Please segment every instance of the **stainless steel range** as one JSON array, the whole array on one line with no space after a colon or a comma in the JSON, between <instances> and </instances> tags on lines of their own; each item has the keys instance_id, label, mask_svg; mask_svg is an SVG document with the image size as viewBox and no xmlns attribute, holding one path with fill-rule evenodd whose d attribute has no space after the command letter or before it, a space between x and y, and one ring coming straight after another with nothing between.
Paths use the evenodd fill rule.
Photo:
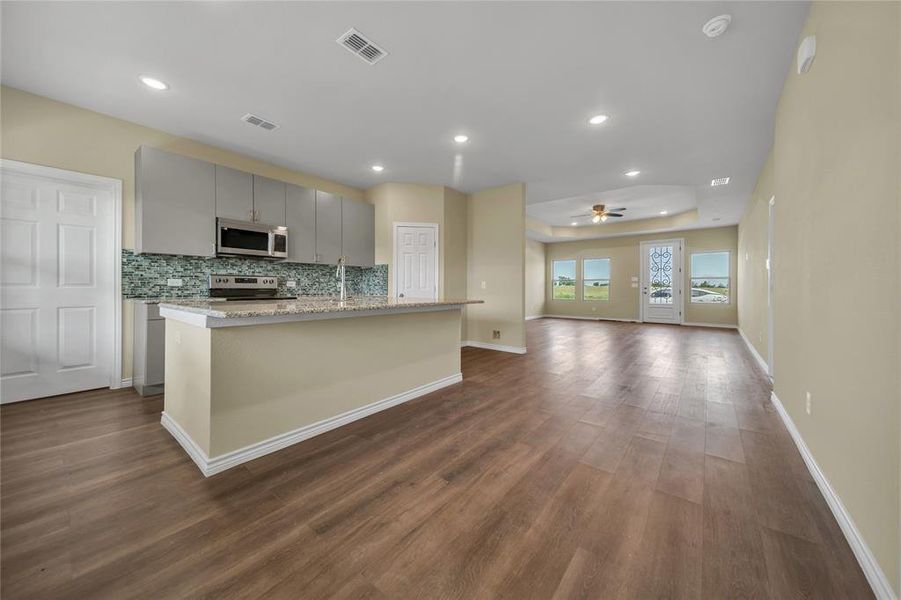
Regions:
<instances>
[{"instance_id":1,"label":"stainless steel range","mask_svg":"<svg viewBox=\"0 0 901 600\"><path fill-rule=\"evenodd\" d=\"M211 274L209 278L209 293L211 298L221 298L232 301L294 300L296 296L278 296L278 278L274 276L252 275L233 275Z\"/></svg>"}]
</instances>

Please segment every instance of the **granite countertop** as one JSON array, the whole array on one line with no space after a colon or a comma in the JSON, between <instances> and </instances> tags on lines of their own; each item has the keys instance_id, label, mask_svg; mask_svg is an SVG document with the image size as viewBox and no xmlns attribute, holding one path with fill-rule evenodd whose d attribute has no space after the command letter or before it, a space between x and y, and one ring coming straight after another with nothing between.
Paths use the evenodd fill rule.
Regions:
<instances>
[{"instance_id":1,"label":"granite countertop","mask_svg":"<svg viewBox=\"0 0 901 600\"><path fill-rule=\"evenodd\" d=\"M223 302L218 299L165 300L160 302L160 308L187 312L217 319L244 319L256 317L270 317L326 313L338 313L362 311L386 311L483 303L481 300L454 299L442 300L401 299L382 296L363 296L351 298L343 302L334 297L302 297L292 300L254 301L239 301Z\"/></svg>"}]
</instances>

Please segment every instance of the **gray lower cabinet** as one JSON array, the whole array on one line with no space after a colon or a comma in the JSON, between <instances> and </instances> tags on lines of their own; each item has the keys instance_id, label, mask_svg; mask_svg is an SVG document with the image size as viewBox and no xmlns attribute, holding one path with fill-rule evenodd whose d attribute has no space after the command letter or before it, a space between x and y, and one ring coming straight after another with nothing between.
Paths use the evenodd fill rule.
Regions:
<instances>
[{"instance_id":1,"label":"gray lower cabinet","mask_svg":"<svg viewBox=\"0 0 901 600\"><path fill-rule=\"evenodd\" d=\"M316 261L316 190L292 184L288 184L286 192L286 215L285 224L288 229L288 262L312 263Z\"/></svg>"},{"instance_id":2,"label":"gray lower cabinet","mask_svg":"<svg viewBox=\"0 0 901 600\"><path fill-rule=\"evenodd\" d=\"M284 225L286 214L286 183L257 175L253 175L253 197L254 221L270 225Z\"/></svg>"},{"instance_id":3,"label":"gray lower cabinet","mask_svg":"<svg viewBox=\"0 0 901 600\"><path fill-rule=\"evenodd\" d=\"M337 264L342 252L342 198L337 195L316 190L316 263ZM289 228L289 238L292 233Z\"/></svg>"},{"instance_id":4,"label":"gray lower cabinet","mask_svg":"<svg viewBox=\"0 0 901 600\"><path fill-rule=\"evenodd\" d=\"M141 395L149 395L162 393L164 386L165 362L165 320L159 315L159 304L140 301L135 301L134 308L133 385Z\"/></svg>"},{"instance_id":5,"label":"gray lower cabinet","mask_svg":"<svg viewBox=\"0 0 901 600\"><path fill-rule=\"evenodd\" d=\"M170 153L142 145L135 153L135 252L198 256L215 256L215 166L210 163Z\"/></svg>"},{"instance_id":6,"label":"gray lower cabinet","mask_svg":"<svg viewBox=\"0 0 901 600\"><path fill-rule=\"evenodd\" d=\"M216 205L216 218L249 221L253 221L254 197L254 178L252 174L220 165L215 165Z\"/></svg>"},{"instance_id":7,"label":"gray lower cabinet","mask_svg":"<svg viewBox=\"0 0 901 600\"><path fill-rule=\"evenodd\" d=\"M361 267L374 267L374 204L342 197L342 254L346 257L347 265Z\"/></svg>"}]
</instances>

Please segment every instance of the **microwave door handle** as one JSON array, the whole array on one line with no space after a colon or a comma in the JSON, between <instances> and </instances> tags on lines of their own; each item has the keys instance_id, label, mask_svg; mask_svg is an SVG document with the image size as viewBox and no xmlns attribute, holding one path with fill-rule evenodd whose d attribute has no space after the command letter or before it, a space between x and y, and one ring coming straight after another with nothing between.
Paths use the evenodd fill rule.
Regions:
<instances>
[{"instance_id":1,"label":"microwave door handle","mask_svg":"<svg viewBox=\"0 0 901 600\"><path fill-rule=\"evenodd\" d=\"M268 233L268 254L270 257L274 256L274 232L270 231Z\"/></svg>"}]
</instances>

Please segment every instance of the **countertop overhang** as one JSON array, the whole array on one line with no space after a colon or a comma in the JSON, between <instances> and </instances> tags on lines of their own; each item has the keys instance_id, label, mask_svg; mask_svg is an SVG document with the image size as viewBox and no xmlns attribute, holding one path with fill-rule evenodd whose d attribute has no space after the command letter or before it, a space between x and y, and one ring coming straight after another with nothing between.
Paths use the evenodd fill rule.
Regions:
<instances>
[{"instance_id":1,"label":"countertop overhang","mask_svg":"<svg viewBox=\"0 0 901 600\"><path fill-rule=\"evenodd\" d=\"M403 299L384 297L357 297L345 301L329 298L299 298L295 300L232 302L208 300L160 301L160 315L168 319L173 319L200 327L213 328L269 324L287 322L370 316L417 312L461 309L465 304L480 304L484 301L461 299L437 300Z\"/></svg>"}]
</instances>

